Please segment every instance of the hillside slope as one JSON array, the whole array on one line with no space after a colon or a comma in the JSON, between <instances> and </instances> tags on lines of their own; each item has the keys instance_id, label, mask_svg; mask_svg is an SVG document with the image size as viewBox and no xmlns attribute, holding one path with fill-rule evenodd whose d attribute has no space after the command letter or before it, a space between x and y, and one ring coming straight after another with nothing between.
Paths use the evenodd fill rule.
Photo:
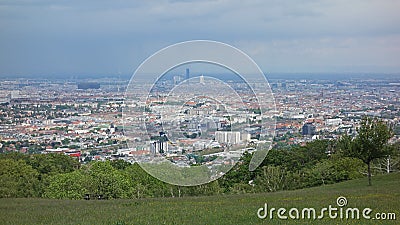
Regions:
<instances>
[{"instance_id":1,"label":"hillside slope","mask_svg":"<svg viewBox=\"0 0 400 225\"><path fill-rule=\"evenodd\" d=\"M275 211L273 219L261 219L257 217L257 210L267 202L269 208L273 207L278 208L283 207L288 210L293 207L300 209L307 207L314 207L319 215L321 208L330 206L337 207L336 199L340 196L344 196L347 200L347 205L342 209L357 207L361 210L368 207L374 211L369 215L374 216L376 212L392 212L400 217L400 173L391 174L373 177L373 186L367 186L367 179L359 179L336 184L299 190L270 193L237 195L209 196L203 197L166 198L131 200L105 200L101 201L34 199L0 199L0 224L286 224L290 223L317 224L400 224L400 219L390 221L357 219L330 219L326 212L324 219L279 220Z\"/></svg>"}]
</instances>

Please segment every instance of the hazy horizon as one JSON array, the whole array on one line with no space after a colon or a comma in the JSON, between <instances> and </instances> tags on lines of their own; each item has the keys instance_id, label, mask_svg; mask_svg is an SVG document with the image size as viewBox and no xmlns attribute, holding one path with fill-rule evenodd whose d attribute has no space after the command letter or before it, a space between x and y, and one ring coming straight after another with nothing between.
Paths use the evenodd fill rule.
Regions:
<instances>
[{"instance_id":1,"label":"hazy horizon","mask_svg":"<svg viewBox=\"0 0 400 225\"><path fill-rule=\"evenodd\" d=\"M324 73L311 73L303 72L293 73L275 72L273 73L264 73L265 77L269 80L277 80L281 79L294 80L340 80L363 79L400 80L400 73L347 73L343 72L331 73L328 72ZM14 76L0 75L0 79L6 80L9 79L24 79L33 80L37 79L60 80L74 80L97 79L103 79L110 78L120 80L130 80L133 74L76 74L72 75L58 74L52 74L50 75L34 75ZM224 77L231 75L227 73L227 74L221 73L217 75ZM208 76L212 74L205 72L207 73L201 73L203 75ZM193 76L199 76L200 73L196 72ZM175 75L183 75L178 73Z\"/></svg>"}]
</instances>

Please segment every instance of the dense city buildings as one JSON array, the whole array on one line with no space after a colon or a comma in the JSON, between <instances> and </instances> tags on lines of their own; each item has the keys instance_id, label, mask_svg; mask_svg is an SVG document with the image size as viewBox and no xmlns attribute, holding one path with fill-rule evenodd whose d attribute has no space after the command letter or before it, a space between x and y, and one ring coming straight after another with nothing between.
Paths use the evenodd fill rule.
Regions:
<instances>
[{"instance_id":1,"label":"dense city buildings","mask_svg":"<svg viewBox=\"0 0 400 225\"><path fill-rule=\"evenodd\" d=\"M78 158L83 163L88 161L121 158L131 162L135 161L135 157L146 157L159 154L182 166L200 163L207 163L208 158L213 159L217 156L225 157L221 164L226 163L227 158L239 155L245 150L254 150L262 135L260 124L265 122L256 105L251 102L252 96L248 94L242 83L232 80L225 80L240 95L230 94L224 85L214 80L209 81L206 75L189 74L189 69L185 69L185 75L175 75L161 82L147 98L126 101L124 92L129 80L103 78L86 80L76 80L4 79L0 81L0 152L16 151L26 153L65 153ZM301 145L316 139L338 139L342 134L356 135L362 116L380 117L394 129L395 135L391 141L398 141L400 136L400 81L396 76L369 78L360 77L351 79L270 79L270 85L274 95L276 108L270 115L276 122L273 147L281 147L297 144ZM210 96L217 94L222 101L211 98L191 96L190 93L205 89L207 85L212 87ZM145 114L130 112L126 118L122 117L123 110L132 105L144 108ZM183 84L188 75L190 79L190 92ZM175 91L169 95L163 93L169 88ZM257 82L248 82L252 88L257 87ZM125 134L136 129L135 136ZM127 143L140 143L132 146ZM164 134L164 130L171 131ZM132 90L133 95L138 93Z\"/></svg>"}]
</instances>

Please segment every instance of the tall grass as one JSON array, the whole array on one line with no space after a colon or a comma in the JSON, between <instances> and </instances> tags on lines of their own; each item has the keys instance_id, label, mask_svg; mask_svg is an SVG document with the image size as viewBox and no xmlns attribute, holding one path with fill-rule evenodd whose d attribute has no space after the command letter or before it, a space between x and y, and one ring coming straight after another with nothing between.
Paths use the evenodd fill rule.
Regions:
<instances>
[{"instance_id":1,"label":"tall grass","mask_svg":"<svg viewBox=\"0 0 400 225\"><path fill-rule=\"evenodd\" d=\"M398 218L400 215L400 173L385 175L373 177L373 186L367 186L367 179L354 180L336 184L299 190L270 193L235 195L227 195L200 197L166 198L130 200L64 200L42 199L0 199L0 224L117 224L121 225L126 224L286 224L290 223L311 224L400 224L400 219L394 221L362 220L329 219L326 217L321 220L311 220L307 219L295 220L279 220L275 215L273 219L259 219L256 211L266 203L271 207L297 208L312 207L319 209L331 205L336 207L336 198L344 195L348 201L347 207L370 208L375 212L394 212Z\"/></svg>"}]
</instances>

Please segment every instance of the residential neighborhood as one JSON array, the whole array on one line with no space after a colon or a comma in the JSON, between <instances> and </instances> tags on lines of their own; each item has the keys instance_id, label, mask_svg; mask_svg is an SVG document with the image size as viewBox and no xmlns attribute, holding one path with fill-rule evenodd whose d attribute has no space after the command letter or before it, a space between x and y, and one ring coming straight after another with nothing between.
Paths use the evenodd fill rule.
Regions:
<instances>
[{"instance_id":1,"label":"residential neighborhood","mask_svg":"<svg viewBox=\"0 0 400 225\"><path fill-rule=\"evenodd\" d=\"M191 79L190 86L185 86L183 77L177 75L170 79L164 79L146 99L127 97L125 90L129 81L107 78L84 80L52 80L4 79L0 81L0 130L0 152L43 153L61 153L68 154L84 163L94 160L121 159L134 163L140 158L157 155L168 158L179 165L187 166L198 163L206 163L218 156L238 156L237 151L254 150L260 141L271 141L271 147L277 146L302 145L315 139L337 139L344 134L355 135L362 116L380 117L396 132L391 142L398 142L400 135L400 95L400 81L394 78L370 79L325 80L271 79L270 85L274 100L270 105L267 113L261 114L259 106L251 101L251 90L236 80L227 80L225 85L199 74ZM218 95L218 99L201 96L195 90L204 91L206 82L210 82L213 88L205 95L212 96ZM144 111L133 112L141 107L145 107ZM267 138L260 138L261 129ZM256 87L258 83L249 83L250 87ZM175 87L173 94L165 92ZM138 90L128 90L139 96ZM227 90L226 84L234 88ZM272 97L267 92L265 98ZM266 123L275 123L267 127Z\"/></svg>"}]
</instances>

